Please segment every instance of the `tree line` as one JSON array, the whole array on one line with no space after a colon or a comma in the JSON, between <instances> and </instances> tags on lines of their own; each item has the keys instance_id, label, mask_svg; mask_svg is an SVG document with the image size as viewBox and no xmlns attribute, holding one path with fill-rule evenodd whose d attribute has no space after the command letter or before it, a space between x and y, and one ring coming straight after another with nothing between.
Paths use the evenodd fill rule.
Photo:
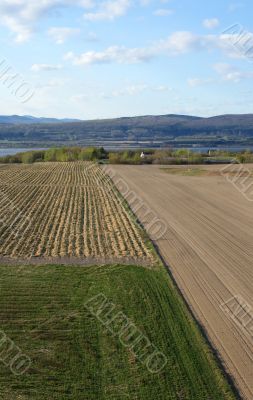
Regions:
<instances>
[{"instance_id":1,"label":"tree line","mask_svg":"<svg viewBox=\"0 0 253 400\"><path fill-rule=\"evenodd\" d=\"M47 150L33 150L17 154L0 157L0 163L18 163L31 164L37 162L57 162L86 161L93 161L104 162L112 164L165 164L169 165L182 164L201 164L215 162L220 163L225 161L230 162L236 160L241 163L253 163L253 154L249 149L238 153L219 150L206 153L197 153L187 149L149 149L143 151L145 157L141 158L142 150L107 151L102 147L63 147L61 148L51 148Z\"/></svg>"},{"instance_id":2,"label":"tree line","mask_svg":"<svg viewBox=\"0 0 253 400\"><path fill-rule=\"evenodd\" d=\"M1 163L18 163L31 164L37 162L58 162L83 161L95 161L108 158L108 153L103 147L99 148L91 147L84 148L80 147L65 147L61 148L51 148L47 150L33 150L13 155L9 155L1 157L0 160Z\"/></svg>"}]
</instances>

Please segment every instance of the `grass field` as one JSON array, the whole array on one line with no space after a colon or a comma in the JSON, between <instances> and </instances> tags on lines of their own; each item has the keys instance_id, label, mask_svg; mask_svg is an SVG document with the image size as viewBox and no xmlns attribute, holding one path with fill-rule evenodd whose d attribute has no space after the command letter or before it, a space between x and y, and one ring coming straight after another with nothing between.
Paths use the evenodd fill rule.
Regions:
<instances>
[{"instance_id":1,"label":"grass field","mask_svg":"<svg viewBox=\"0 0 253 400\"><path fill-rule=\"evenodd\" d=\"M235 398L232 394L215 361L181 299L178 295L165 270L160 269L152 270L141 267L116 265L105 267L78 267L48 266L38 267L30 266L21 268L17 271L14 267L0 267L0 311L1 329L33 360L30 369L20 377L14 376L7 367L0 362L0 398L7 400L40 400L44 399L57 400L127 399L150 400L160 399L181 400L231 400ZM159 350L163 352L167 359L166 367L157 374L150 373L144 364L135 357L134 353L122 345L117 337L111 335L95 317L84 307L85 301L102 292L108 299L116 305L116 309L123 312Z\"/></svg>"}]
</instances>

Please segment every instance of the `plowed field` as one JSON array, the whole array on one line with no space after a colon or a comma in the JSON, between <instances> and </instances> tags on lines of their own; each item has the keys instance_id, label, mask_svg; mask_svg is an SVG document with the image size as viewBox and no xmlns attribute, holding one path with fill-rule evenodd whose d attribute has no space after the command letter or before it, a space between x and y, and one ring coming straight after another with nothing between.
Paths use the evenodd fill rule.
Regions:
<instances>
[{"instance_id":1,"label":"plowed field","mask_svg":"<svg viewBox=\"0 0 253 400\"><path fill-rule=\"evenodd\" d=\"M233 377L244 399L253 400L253 307L253 203L247 200L235 187L216 171L218 166L207 168L211 174L190 173L186 177L185 166L178 174L162 171L159 167L151 166L115 166L115 182L121 176L125 183L143 202L146 207L150 207L155 215L167 224L167 232L156 243L193 312L204 328L208 336L219 353L226 368ZM137 213L145 226L148 222L146 213L144 216L142 206ZM240 304L235 305L240 298L246 306L240 311Z\"/></svg>"}]
</instances>

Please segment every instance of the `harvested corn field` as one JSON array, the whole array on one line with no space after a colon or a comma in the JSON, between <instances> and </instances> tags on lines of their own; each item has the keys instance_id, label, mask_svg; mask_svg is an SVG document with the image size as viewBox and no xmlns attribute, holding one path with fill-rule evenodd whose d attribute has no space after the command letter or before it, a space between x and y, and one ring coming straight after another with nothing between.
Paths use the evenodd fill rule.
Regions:
<instances>
[{"instance_id":1,"label":"harvested corn field","mask_svg":"<svg viewBox=\"0 0 253 400\"><path fill-rule=\"evenodd\" d=\"M67 259L79 260L114 260L135 261L135 263L153 263L154 259L151 251L146 247L144 235L122 203L122 199L110 180L105 179L100 167L91 163L80 162L74 163L52 163L44 164L3 166L0 170L0 258L19 259L53 258L64 259L65 264Z\"/></svg>"}]
</instances>

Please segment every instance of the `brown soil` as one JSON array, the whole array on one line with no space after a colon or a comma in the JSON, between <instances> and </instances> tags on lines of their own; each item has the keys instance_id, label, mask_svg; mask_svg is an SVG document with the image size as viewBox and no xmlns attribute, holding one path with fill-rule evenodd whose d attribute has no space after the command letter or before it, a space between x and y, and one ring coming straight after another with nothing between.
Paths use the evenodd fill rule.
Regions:
<instances>
[{"instance_id":1,"label":"brown soil","mask_svg":"<svg viewBox=\"0 0 253 400\"><path fill-rule=\"evenodd\" d=\"M169 174L163 171L157 166L116 166L112 168L117 172L115 183L121 176L131 189L154 211L157 216L167 223L167 232L161 239L155 241L162 256L166 261L178 285L196 317L204 328L209 338L218 352L226 369L233 377L244 399L253 400L253 335L252 328L253 322L245 328L242 323L243 318L233 319L230 313L225 312L222 304L230 300L234 296L240 296L252 308L248 314L248 321L253 314L253 248L253 202L248 201L225 177L213 172L225 167L211 166L205 168L210 176L188 176ZM141 209L136 213L145 226L147 222Z\"/></svg>"}]
</instances>

